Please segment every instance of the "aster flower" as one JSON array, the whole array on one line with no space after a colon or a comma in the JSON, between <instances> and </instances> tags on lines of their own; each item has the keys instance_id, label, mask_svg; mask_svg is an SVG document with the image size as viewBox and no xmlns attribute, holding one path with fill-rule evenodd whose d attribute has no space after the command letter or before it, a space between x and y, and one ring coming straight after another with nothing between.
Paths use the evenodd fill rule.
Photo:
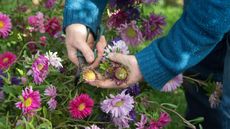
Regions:
<instances>
[{"instance_id":1,"label":"aster flower","mask_svg":"<svg viewBox=\"0 0 230 129\"><path fill-rule=\"evenodd\" d=\"M136 125L136 129L145 129L145 125L147 124L147 119L146 115L142 114L141 116L141 120L134 125Z\"/></svg>"},{"instance_id":2,"label":"aster flower","mask_svg":"<svg viewBox=\"0 0 230 129\"><path fill-rule=\"evenodd\" d=\"M143 23L142 27L143 26L142 30L143 36L146 38L144 39L151 40L155 37L161 34L162 34L162 27L166 25L165 18L166 17L156 15L154 14L150 14L150 16L148 20L144 19Z\"/></svg>"},{"instance_id":3,"label":"aster flower","mask_svg":"<svg viewBox=\"0 0 230 129\"><path fill-rule=\"evenodd\" d=\"M59 69L63 67L61 63L62 61L62 59L61 58L57 56L57 52L53 52L49 51L50 52L46 53L46 58L48 58L49 62L49 64L53 66L54 67Z\"/></svg>"},{"instance_id":4,"label":"aster flower","mask_svg":"<svg viewBox=\"0 0 230 129\"><path fill-rule=\"evenodd\" d=\"M80 94L80 95L71 100L69 104L69 111L71 115L74 119L83 119L90 115L92 113L92 109L94 105L94 103L93 98L92 100L88 94Z\"/></svg>"},{"instance_id":5,"label":"aster flower","mask_svg":"<svg viewBox=\"0 0 230 129\"><path fill-rule=\"evenodd\" d=\"M137 84L134 84L130 86L127 88L126 89L126 94L130 94L132 96L138 96L136 95L140 94L141 90L139 84L140 83L135 83Z\"/></svg>"},{"instance_id":6,"label":"aster flower","mask_svg":"<svg viewBox=\"0 0 230 129\"><path fill-rule=\"evenodd\" d=\"M5 98L4 92L2 91L0 91L0 101L4 100Z\"/></svg>"},{"instance_id":7,"label":"aster flower","mask_svg":"<svg viewBox=\"0 0 230 129\"><path fill-rule=\"evenodd\" d=\"M45 33L44 21L44 17L43 13L39 12L37 12L36 15L32 16L29 17L28 20L29 25L32 27L31 29L32 33L34 31L39 31L41 33Z\"/></svg>"},{"instance_id":8,"label":"aster flower","mask_svg":"<svg viewBox=\"0 0 230 129\"><path fill-rule=\"evenodd\" d=\"M16 55L10 52L5 52L2 54L0 54L0 69L5 70L3 69L7 69L13 64L14 64L16 59Z\"/></svg>"},{"instance_id":9,"label":"aster flower","mask_svg":"<svg viewBox=\"0 0 230 129\"><path fill-rule=\"evenodd\" d=\"M11 30L12 26L11 20L8 15L4 14L0 12L0 38L3 37L1 38L6 38L9 34Z\"/></svg>"},{"instance_id":10,"label":"aster flower","mask_svg":"<svg viewBox=\"0 0 230 129\"><path fill-rule=\"evenodd\" d=\"M49 61L44 55L40 55L34 62L32 65L32 69L33 73L34 81L36 84L40 84L44 81L47 76L48 72L48 65Z\"/></svg>"},{"instance_id":11,"label":"aster flower","mask_svg":"<svg viewBox=\"0 0 230 129\"><path fill-rule=\"evenodd\" d=\"M121 37L126 43L130 45L135 46L139 44L143 41L143 37L141 32L136 24L136 21L132 21L128 24L126 23L121 25L119 29L118 27L118 31Z\"/></svg>"},{"instance_id":12,"label":"aster flower","mask_svg":"<svg viewBox=\"0 0 230 129\"><path fill-rule=\"evenodd\" d=\"M129 116L132 121L136 121L136 111L134 109L129 112Z\"/></svg>"},{"instance_id":13,"label":"aster flower","mask_svg":"<svg viewBox=\"0 0 230 129\"><path fill-rule=\"evenodd\" d=\"M209 99L210 107L213 108L217 108L219 105L221 101L220 98L222 94L223 90L223 86L222 83L218 82L216 84L216 88L214 92L210 95Z\"/></svg>"},{"instance_id":14,"label":"aster flower","mask_svg":"<svg viewBox=\"0 0 230 129\"><path fill-rule=\"evenodd\" d=\"M134 101L133 97L128 94L126 96L125 91L123 91L123 92L115 96L111 94L110 93L110 98L108 98L101 103L101 107L102 111L108 114L109 113L111 113L112 117L116 117L127 116L132 109L133 109L134 105Z\"/></svg>"},{"instance_id":15,"label":"aster flower","mask_svg":"<svg viewBox=\"0 0 230 129\"><path fill-rule=\"evenodd\" d=\"M18 97L22 100L21 101L16 103L16 107L22 110L24 115L33 115L36 111L38 109L41 107L41 100L39 91L33 91L32 87L26 87L25 90L22 90L22 96Z\"/></svg>"},{"instance_id":16,"label":"aster flower","mask_svg":"<svg viewBox=\"0 0 230 129\"><path fill-rule=\"evenodd\" d=\"M57 88L55 86L51 85L50 86L46 88L44 92L46 92L43 94L52 98L55 98L57 95Z\"/></svg>"},{"instance_id":17,"label":"aster flower","mask_svg":"<svg viewBox=\"0 0 230 129\"><path fill-rule=\"evenodd\" d=\"M128 15L126 11L122 10L118 10L118 11L112 14L111 15L108 20L107 23L108 28L112 29L113 28L117 28L121 26L121 24L124 24L128 22L128 18L127 20Z\"/></svg>"},{"instance_id":18,"label":"aster flower","mask_svg":"<svg viewBox=\"0 0 230 129\"><path fill-rule=\"evenodd\" d=\"M40 43L42 46L46 46L46 36L42 36L41 38L40 36Z\"/></svg>"},{"instance_id":19,"label":"aster flower","mask_svg":"<svg viewBox=\"0 0 230 129\"><path fill-rule=\"evenodd\" d=\"M112 45L108 45L105 49L105 56L106 56L110 53L119 53L127 55L129 54L129 50L127 45L126 44L123 40L117 40L119 41L114 41L113 40Z\"/></svg>"},{"instance_id":20,"label":"aster flower","mask_svg":"<svg viewBox=\"0 0 230 129\"><path fill-rule=\"evenodd\" d=\"M49 9L50 9L55 5L56 1L57 0L47 0L45 3L45 7Z\"/></svg>"},{"instance_id":21,"label":"aster flower","mask_svg":"<svg viewBox=\"0 0 230 129\"><path fill-rule=\"evenodd\" d=\"M38 46L37 46L35 41L29 41L27 46L32 54L36 54L38 49Z\"/></svg>"},{"instance_id":22,"label":"aster flower","mask_svg":"<svg viewBox=\"0 0 230 129\"><path fill-rule=\"evenodd\" d=\"M55 110L57 106L57 102L54 98L50 98L50 99L47 103L49 107L50 110Z\"/></svg>"},{"instance_id":23,"label":"aster flower","mask_svg":"<svg viewBox=\"0 0 230 129\"><path fill-rule=\"evenodd\" d=\"M175 91L176 89L182 85L183 81L183 76L184 75L180 74L174 78L167 83L163 86L162 91L167 92Z\"/></svg>"},{"instance_id":24,"label":"aster flower","mask_svg":"<svg viewBox=\"0 0 230 129\"><path fill-rule=\"evenodd\" d=\"M12 77L11 80L11 84L16 85L20 85L21 81L21 79L17 77Z\"/></svg>"},{"instance_id":25,"label":"aster flower","mask_svg":"<svg viewBox=\"0 0 230 129\"><path fill-rule=\"evenodd\" d=\"M138 20L140 17L140 12L138 8L132 7L130 7L126 9L126 11L128 15L128 17L127 17L129 21L136 20Z\"/></svg>"},{"instance_id":26,"label":"aster flower","mask_svg":"<svg viewBox=\"0 0 230 129\"><path fill-rule=\"evenodd\" d=\"M96 125L91 125L90 127L86 127L85 129L101 129Z\"/></svg>"},{"instance_id":27,"label":"aster flower","mask_svg":"<svg viewBox=\"0 0 230 129\"><path fill-rule=\"evenodd\" d=\"M157 0L142 0L142 2L147 4L156 3L159 1Z\"/></svg>"},{"instance_id":28,"label":"aster flower","mask_svg":"<svg viewBox=\"0 0 230 129\"><path fill-rule=\"evenodd\" d=\"M170 123L171 121L171 119L168 113L163 112L162 111L158 120L153 120L150 122L150 126L146 129L160 129L164 127Z\"/></svg>"},{"instance_id":29,"label":"aster flower","mask_svg":"<svg viewBox=\"0 0 230 129\"><path fill-rule=\"evenodd\" d=\"M129 121L130 119L126 116L122 116L120 117L116 117L112 118L113 123L117 126L118 126L119 129L128 128L129 128Z\"/></svg>"},{"instance_id":30,"label":"aster flower","mask_svg":"<svg viewBox=\"0 0 230 129\"><path fill-rule=\"evenodd\" d=\"M45 26L45 31L51 36L55 36L55 34L57 34L60 30L61 32L61 26L59 20L55 17L53 18L48 20L48 21Z\"/></svg>"}]
</instances>

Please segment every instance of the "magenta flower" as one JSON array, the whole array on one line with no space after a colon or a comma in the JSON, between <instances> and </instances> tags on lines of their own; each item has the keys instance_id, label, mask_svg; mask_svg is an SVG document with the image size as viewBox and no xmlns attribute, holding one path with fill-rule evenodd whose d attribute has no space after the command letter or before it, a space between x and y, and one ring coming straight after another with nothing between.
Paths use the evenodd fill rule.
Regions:
<instances>
[{"instance_id":1,"label":"magenta flower","mask_svg":"<svg viewBox=\"0 0 230 129\"><path fill-rule=\"evenodd\" d=\"M130 119L126 116L122 116L120 117L116 117L112 118L113 123L117 126L118 126L119 129L128 128L129 128L129 121L132 119Z\"/></svg>"},{"instance_id":2,"label":"magenta flower","mask_svg":"<svg viewBox=\"0 0 230 129\"><path fill-rule=\"evenodd\" d=\"M39 31L41 33L45 33L44 21L44 17L43 13L39 12L37 12L35 16L31 16L28 18L28 22L31 27L32 27L31 29L32 33L34 31Z\"/></svg>"},{"instance_id":3,"label":"magenta flower","mask_svg":"<svg viewBox=\"0 0 230 129\"><path fill-rule=\"evenodd\" d=\"M121 10L120 10L116 12L111 15L108 20L107 25L110 29L114 28L118 28L119 27L123 24L127 23L128 21L127 22L128 18L127 20L128 14L125 12L127 11Z\"/></svg>"},{"instance_id":4,"label":"magenta flower","mask_svg":"<svg viewBox=\"0 0 230 129\"><path fill-rule=\"evenodd\" d=\"M170 123L171 121L171 119L168 113L163 112L162 111L158 120L153 120L150 122L150 126L146 129L160 129L164 127Z\"/></svg>"},{"instance_id":5,"label":"magenta flower","mask_svg":"<svg viewBox=\"0 0 230 129\"><path fill-rule=\"evenodd\" d=\"M115 96L111 94L110 93L110 98L109 98L105 100L101 103L101 108L103 112L107 113L111 113L112 117L118 117L125 116L129 115L129 112L133 109L134 105L134 101L133 97L128 94L126 96L125 91L126 90L122 91L123 92Z\"/></svg>"},{"instance_id":6,"label":"magenta flower","mask_svg":"<svg viewBox=\"0 0 230 129\"><path fill-rule=\"evenodd\" d=\"M11 30L12 26L11 20L8 15L4 14L0 12L0 37L5 38L8 36Z\"/></svg>"},{"instance_id":7,"label":"magenta flower","mask_svg":"<svg viewBox=\"0 0 230 129\"><path fill-rule=\"evenodd\" d=\"M0 70L8 69L9 67L15 63L16 59L16 55L10 52L5 52L2 54L0 54Z\"/></svg>"},{"instance_id":8,"label":"magenta flower","mask_svg":"<svg viewBox=\"0 0 230 129\"><path fill-rule=\"evenodd\" d=\"M90 115L91 115L93 106L94 106L94 103L93 98L92 100L88 94L80 94L80 95L71 100L69 104L69 111L71 115L74 119L83 119Z\"/></svg>"},{"instance_id":9,"label":"magenta flower","mask_svg":"<svg viewBox=\"0 0 230 129\"><path fill-rule=\"evenodd\" d=\"M44 55L40 55L34 62L32 65L32 68L34 81L36 84L40 84L44 81L47 76L48 72L48 65L49 61Z\"/></svg>"},{"instance_id":10,"label":"magenta flower","mask_svg":"<svg viewBox=\"0 0 230 129\"><path fill-rule=\"evenodd\" d=\"M22 110L24 115L33 115L36 111L38 109L41 107L41 100L39 91L33 91L32 87L26 87L25 90L22 90L22 96L18 97L22 100L21 101L16 103L16 107Z\"/></svg>"},{"instance_id":11,"label":"magenta flower","mask_svg":"<svg viewBox=\"0 0 230 129\"><path fill-rule=\"evenodd\" d=\"M55 5L56 1L57 0L47 0L45 3L45 7L49 9L50 9Z\"/></svg>"},{"instance_id":12,"label":"magenta flower","mask_svg":"<svg viewBox=\"0 0 230 129\"><path fill-rule=\"evenodd\" d=\"M140 122L138 122L134 125L136 125L136 129L145 129L145 125L147 124L147 119L146 115L142 114L141 117L141 118Z\"/></svg>"},{"instance_id":13,"label":"magenta flower","mask_svg":"<svg viewBox=\"0 0 230 129\"><path fill-rule=\"evenodd\" d=\"M56 102L55 98L51 98L47 103L49 107L50 110L55 110L57 106L57 100Z\"/></svg>"},{"instance_id":14,"label":"magenta flower","mask_svg":"<svg viewBox=\"0 0 230 129\"><path fill-rule=\"evenodd\" d=\"M50 86L46 88L44 92L46 93L44 95L48 96L52 98L55 98L57 95L57 88L55 86L51 85Z\"/></svg>"},{"instance_id":15,"label":"magenta flower","mask_svg":"<svg viewBox=\"0 0 230 129\"><path fill-rule=\"evenodd\" d=\"M126 23L121 25L120 29L119 27L118 30L118 31L121 37L126 43L130 45L135 46L139 44L143 41L143 37L141 32L136 24L136 21L132 21L131 23L127 24Z\"/></svg>"},{"instance_id":16,"label":"magenta flower","mask_svg":"<svg viewBox=\"0 0 230 129\"><path fill-rule=\"evenodd\" d=\"M162 34L162 27L166 25L165 18L166 17L155 15L156 14L151 14L148 20L144 19L142 27L143 26L142 30L143 34L143 35L147 40L151 40L155 37L161 34Z\"/></svg>"},{"instance_id":17,"label":"magenta flower","mask_svg":"<svg viewBox=\"0 0 230 129\"><path fill-rule=\"evenodd\" d=\"M183 76L184 75L180 74L174 78L167 83L166 83L162 89L162 91L166 92L170 92L175 90L182 85L183 81Z\"/></svg>"},{"instance_id":18,"label":"magenta flower","mask_svg":"<svg viewBox=\"0 0 230 129\"><path fill-rule=\"evenodd\" d=\"M45 26L45 30L49 35L54 36L60 31L61 31L61 26L59 20L55 17L53 18L48 20L48 21Z\"/></svg>"}]
</instances>

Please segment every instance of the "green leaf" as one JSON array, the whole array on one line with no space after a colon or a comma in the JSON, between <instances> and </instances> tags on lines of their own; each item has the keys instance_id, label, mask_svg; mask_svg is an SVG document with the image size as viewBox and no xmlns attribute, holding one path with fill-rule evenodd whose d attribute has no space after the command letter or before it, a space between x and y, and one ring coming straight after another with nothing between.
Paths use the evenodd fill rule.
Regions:
<instances>
[{"instance_id":1,"label":"green leaf","mask_svg":"<svg viewBox=\"0 0 230 129\"><path fill-rule=\"evenodd\" d=\"M16 69L21 76L25 75L24 74L23 70L16 68Z\"/></svg>"},{"instance_id":2,"label":"green leaf","mask_svg":"<svg viewBox=\"0 0 230 129\"><path fill-rule=\"evenodd\" d=\"M43 112L44 118L47 118L47 110L45 106L43 106L42 110L43 108Z\"/></svg>"}]
</instances>

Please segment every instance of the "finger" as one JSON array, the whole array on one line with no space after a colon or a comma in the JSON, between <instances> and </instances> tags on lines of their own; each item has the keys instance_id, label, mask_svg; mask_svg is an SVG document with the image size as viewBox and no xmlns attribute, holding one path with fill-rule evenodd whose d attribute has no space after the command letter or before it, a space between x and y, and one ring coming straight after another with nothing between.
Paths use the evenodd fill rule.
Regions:
<instances>
[{"instance_id":1,"label":"finger","mask_svg":"<svg viewBox=\"0 0 230 129\"><path fill-rule=\"evenodd\" d=\"M74 64L78 66L79 64L78 59L76 55L77 50L73 47L69 46L67 46L68 57Z\"/></svg>"},{"instance_id":2,"label":"finger","mask_svg":"<svg viewBox=\"0 0 230 129\"><path fill-rule=\"evenodd\" d=\"M83 44L82 42L80 46L76 46L75 44L75 48L76 48L80 51L81 51L83 55L88 63L92 63L94 60L94 54L92 50L87 44L88 43L83 42Z\"/></svg>"},{"instance_id":3,"label":"finger","mask_svg":"<svg viewBox=\"0 0 230 129\"><path fill-rule=\"evenodd\" d=\"M115 88L119 88L114 81L110 79L105 79L107 80L96 80L92 82L88 82L90 85L95 86L99 88L99 87L102 88L110 88L108 89Z\"/></svg>"},{"instance_id":4,"label":"finger","mask_svg":"<svg viewBox=\"0 0 230 129\"><path fill-rule=\"evenodd\" d=\"M98 55L94 62L93 61L93 65L92 63L89 67L93 69L97 67L99 67L97 66L101 63L100 62L103 57L103 51L98 51Z\"/></svg>"},{"instance_id":5,"label":"finger","mask_svg":"<svg viewBox=\"0 0 230 129\"><path fill-rule=\"evenodd\" d=\"M127 59L127 55L125 55L118 53L109 53L108 57L109 57L110 60L118 63L125 64L126 64L127 60L126 57Z\"/></svg>"}]
</instances>

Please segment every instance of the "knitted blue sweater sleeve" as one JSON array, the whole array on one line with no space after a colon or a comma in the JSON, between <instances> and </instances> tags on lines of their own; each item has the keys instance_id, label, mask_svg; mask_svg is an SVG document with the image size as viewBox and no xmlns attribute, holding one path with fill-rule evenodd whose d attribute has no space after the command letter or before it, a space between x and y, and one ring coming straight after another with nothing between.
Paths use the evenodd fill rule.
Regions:
<instances>
[{"instance_id":1,"label":"knitted blue sweater sleeve","mask_svg":"<svg viewBox=\"0 0 230 129\"><path fill-rule=\"evenodd\" d=\"M154 88L161 89L165 83L166 83L175 76L198 63L208 55L214 48L219 41L223 38L224 34L230 30L230 4L229 0L191 0L186 3L182 17L177 21L171 30L168 35L153 42L147 47L143 50L135 55L138 61L139 66L143 76L146 81Z\"/></svg>"},{"instance_id":2,"label":"knitted blue sweater sleeve","mask_svg":"<svg viewBox=\"0 0 230 129\"><path fill-rule=\"evenodd\" d=\"M69 25L76 23L83 24L89 27L95 34L99 26L101 19L102 14L104 9L106 5L108 0L66 0L65 3L64 14L63 29L65 32L65 28Z\"/></svg>"}]
</instances>

